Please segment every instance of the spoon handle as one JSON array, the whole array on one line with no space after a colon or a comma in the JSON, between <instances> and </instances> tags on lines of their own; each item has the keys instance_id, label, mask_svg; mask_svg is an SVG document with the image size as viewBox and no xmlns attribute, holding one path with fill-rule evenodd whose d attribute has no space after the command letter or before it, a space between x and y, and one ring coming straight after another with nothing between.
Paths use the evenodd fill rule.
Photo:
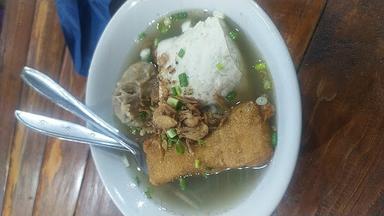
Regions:
<instances>
[{"instance_id":1,"label":"spoon handle","mask_svg":"<svg viewBox=\"0 0 384 216\"><path fill-rule=\"evenodd\" d=\"M115 140L120 144L128 149L135 157L140 166L145 166L144 157L141 151L139 146L133 141L129 139L123 135L115 128L109 124L99 117L83 104L74 97L58 84L44 74L34 69L25 66L21 74L22 79L31 87L54 103L70 112L80 118L84 120L95 128L99 131Z\"/></svg>"},{"instance_id":2,"label":"spoon handle","mask_svg":"<svg viewBox=\"0 0 384 216\"><path fill-rule=\"evenodd\" d=\"M126 151L128 150L113 139L109 137L91 130L83 126L69 122L56 119L44 116L16 110L15 115L18 120L26 126L36 131L46 135L68 141L72 141L76 143L80 143L89 144L101 147L110 148Z\"/></svg>"}]
</instances>

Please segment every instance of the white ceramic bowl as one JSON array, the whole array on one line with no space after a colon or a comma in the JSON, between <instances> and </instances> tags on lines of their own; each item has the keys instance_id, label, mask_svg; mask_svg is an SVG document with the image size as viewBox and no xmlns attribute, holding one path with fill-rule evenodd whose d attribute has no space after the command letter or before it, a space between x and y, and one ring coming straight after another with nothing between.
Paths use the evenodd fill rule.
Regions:
<instances>
[{"instance_id":1,"label":"white ceramic bowl","mask_svg":"<svg viewBox=\"0 0 384 216\"><path fill-rule=\"evenodd\" d=\"M121 73L127 66L127 56L138 34L146 29L149 24L158 17L173 11L192 9L205 9L222 11L240 26L259 50L269 67L273 78L276 97L278 136L278 144L272 161L260 181L251 193L250 197L235 207L222 214L227 215L269 215L276 207L284 194L292 175L296 161L299 147L301 128L301 111L299 91L295 70L286 46L278 31L269 18L259 6L251 0L128 0L115 15L108 25L99 42L92 61L86 92L86 104L91 107L108 122L114 124L112 117L111 95L115 86L116 81L120 78ZM157 204L145 198L143 191L135 186L134 176L123 163L119 152L105 150L93 147L92 152L98 171L110 195L120 210L126 215L170 215L171 213L161 210Z\"/></svg>"}]
</instances>

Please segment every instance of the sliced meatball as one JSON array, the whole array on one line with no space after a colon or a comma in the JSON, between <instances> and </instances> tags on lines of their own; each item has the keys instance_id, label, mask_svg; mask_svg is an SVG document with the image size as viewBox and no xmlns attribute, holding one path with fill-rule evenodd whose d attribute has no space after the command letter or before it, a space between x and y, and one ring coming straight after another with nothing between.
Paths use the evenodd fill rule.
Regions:
<instances>
[{"instance_id":1,"label":"sliced meatball","mask_svg":"<svg viewBox=\"0 0 384 216\"><path fill-rule=\"evenodd\" d=\"M155 68L152 64L145 62L137 62L129 67L124 73L122 77L118 82L112 97L113 109L115 114L122 123L130 126L141 127L145 124L139 116L139 111L141 107L147 105L151 100L151 95L152 87L156 81L156 72Z\"/></svg>"}]
</instances>

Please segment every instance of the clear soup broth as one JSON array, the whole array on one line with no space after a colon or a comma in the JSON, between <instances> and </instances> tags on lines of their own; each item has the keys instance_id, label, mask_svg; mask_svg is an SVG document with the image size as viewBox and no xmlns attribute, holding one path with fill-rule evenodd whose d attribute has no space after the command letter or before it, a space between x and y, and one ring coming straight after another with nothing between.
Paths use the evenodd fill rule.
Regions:
<instances>
[{"instance_id":1,"label":"clear soup broth","mask_svg":"<svg viewBox=\"0 0 384 216\"><path fill-rule=\"evenodd\" d=\"M185 190L181 190L178 181L161 186L155 187L150 185L147 177L135 168L133 160L129 159L131 165L129 169L136 174L135 181L139 188L146 194L148 199L160 205L162 210L170 212L178 215L196 215L196 211L203 215L207 215L221 213L234 207L249 197L263 173L263 170L251 169L241 169L224 171L216 175L194 176L186 178L187 186ZM262 67L264 63L259 53L253 44L236 24L227 17L224 18L229 28L228 34L236 33L236 38L235 43L239 48L247 68L244 75L247 76L248 86L248 91L244 94L238 96L238 102L244 101L255 100L261 96L266 97L269 102L273 104L273 96L272 81L267 68L259 72L257 64ZM182 34L181 26L185 21L190 20L193 27L197 22L205 20L208 17L213 15L212 12L203 10L192 10L172 13L150 23L148 27L143 32L138 34L135 48L131 50L127 58L126 67L140 60L139 54L142 49L149 48L153 46L155 40L159 41ZM163 22L165 18L179 13L179 19L172 19L171 27L165 32L161 32L162 26L158 24ZM116 119L117 124L130 136L138 132L124 126ZM270 121L271 128L275 131L275 120L273 117ZM143 138L138 135L134 137L140 142L144 141Z\"/></svg>"}]
</instances>

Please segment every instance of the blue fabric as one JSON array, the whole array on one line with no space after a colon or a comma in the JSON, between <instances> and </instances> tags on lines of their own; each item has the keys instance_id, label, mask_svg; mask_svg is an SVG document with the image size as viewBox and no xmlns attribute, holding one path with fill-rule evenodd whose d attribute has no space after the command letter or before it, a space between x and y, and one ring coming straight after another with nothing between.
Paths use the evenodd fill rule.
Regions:
<instances>
[{"instance_id":1,"label":"blue fabric","mask_svg":"<svg viewBox=\"0 0 384 216\"><path fill-rule=\"evenodd\" d=\"M56 0L56 4L58 13L65 38L68 47L71 52L76 71L82 75L87 76L90 64L95 48L100 37L111 16L109 8L111 0Z\"/></svg>"}]
</instances>

